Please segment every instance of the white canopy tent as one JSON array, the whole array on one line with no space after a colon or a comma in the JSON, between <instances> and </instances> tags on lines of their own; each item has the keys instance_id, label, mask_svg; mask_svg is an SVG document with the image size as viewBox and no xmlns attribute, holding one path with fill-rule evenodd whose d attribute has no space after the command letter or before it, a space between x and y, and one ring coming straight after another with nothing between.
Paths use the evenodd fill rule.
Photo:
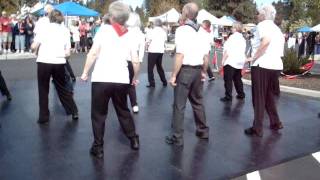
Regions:
<instances>
[{"instance_id":1,"label":"white canopy tent","mask_svg":"<svg viewBox=\"0 0 320 180\"><path fill-rule=\"evenodd\" d=\"M311 28L311 30L316 32L320 32L320 24L317 25Z\"/></svg>"},{"instance_id":2,"label":"white canopy tent","mask_svg":"<svg viewBox=\"0 0 320 180\"><path fill-rule=\"evenodd\" d=\"M31 6L30 13L34 13L38 11L43 8L45 4L41 2L36 3L32 8Z\"/></svg>"},{"instance_id":3,"label":"white canopy tent","mask_svg":"<svg viewBox=\"0 0 320 180\"><path fill-rule=\"evenodd\" d=\"M177 23L179 21L180 15L180 14L176 9L172 8L172 9L165 13L161 15L154 17L149 17L149 22L153 22L155 19L159 19L163 22L173 23Z\"/></svg>"},{"instance_id":4,"label":"white canopy tent","mask_svg":"<svg viewBox=\"0 0 320 180\"><path fill-rule=\"evenodd\" d=\"M220 20L218 18L211 14L207 11L205 9L201 9L198 13L197 20L198 23L202 23L204 20L208 20L212 23L211 24L215 25L219 25L220 24Z\"/></svg>"},{"instance_id":5,"label":"white canopy tent","mask_svg":"<svg viewBox=\"0 0 320 180\"><path fill-rule=\"evenodd\" d=\"M227 26L232 26L235 21L235 20L229 17L225 16L222 17L218 20L220 20L220 24L218 25Z\"/></svg>"}]
</instances>

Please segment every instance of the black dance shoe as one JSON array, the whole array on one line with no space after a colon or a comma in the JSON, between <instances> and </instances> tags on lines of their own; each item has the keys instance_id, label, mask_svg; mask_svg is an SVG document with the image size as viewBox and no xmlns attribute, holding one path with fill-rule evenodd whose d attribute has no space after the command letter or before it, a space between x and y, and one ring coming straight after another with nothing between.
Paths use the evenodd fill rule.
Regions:
<instances>
[{"instance_id":1,"label":"black dance shoe","mask_svg":"<svg viewBox=\"0 0 320 180\"><path fill-rule=\"evenodd\" d=\"M172 145L179 146L179 147L183 146L183 139L181 138L177 138L173 135L171 136L166 136L166 137L165 139L167 144Z\"/></svg>"},{"instance_id":2,"label":"black dance shoe","mask_svg":"<svg viewBox=\"0 0 320 180\"><path fill-rule=\"evenodd\" d=\"M253 127L251 127L246 129L245 128L244 133L250 136L255 136L262 137L263 136L262 132L260 132L256 131Z\"/></svg>"},{"instance_id":3,"label":"black dance shoe","mask_svg":"<svg viewBox=\"0 0 320 180\"><path fill-rule=\"evenodd\" d=\"M219 99L221 100L219 101L226 102L231 102L232 100L232 98L224 97Z\"/></svg>"},{"instance_id":4,"label":"black dance shoe","mask_svg":"<svg viewBox=\"0 0 320 180\"><path fill-rule=\"evenodd\" d=\"M91 147L90 152L91 155L95 157L100 159L103 158L104 154L103 149L99 148L97 148Z\"/></svg>"},{"instance_id":5,"label":"black dance shoe","mask_svg":"<svg viewBox=\"0 0 320 180\"><path fill-rule=\"evenodd\" d=\"M131 138L130 139L131 149L136 150L140 149L139 148L139 136L137 136L139 135L135 136Z\"/></svg>"},{"instance_id":6,"label":"black dance shoe","mask_svg":"<svg viewBox=\"0 0 320 180\"><path fill-rule=\"evenodd\" d=\"M72 120L78 120L79 118L79 117L78 113L73 113L72 116Z\"/></svg>"}]
</instances>

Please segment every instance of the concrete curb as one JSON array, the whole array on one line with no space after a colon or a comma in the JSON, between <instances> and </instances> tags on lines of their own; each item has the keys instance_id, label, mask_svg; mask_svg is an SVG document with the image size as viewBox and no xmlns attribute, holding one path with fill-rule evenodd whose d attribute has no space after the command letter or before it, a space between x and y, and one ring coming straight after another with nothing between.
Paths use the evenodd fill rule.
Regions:
<instances>
[{"instance_id":1,"label":"concrete curb","mask_svg":"<svg viewBox=\"0 0 320 180\"><path fill-rule=\"evenodd\" d=\"M0 61L11 60L19 60L32 59L36 58L36 55L32 53L26 52L24 53L12 53L4 54L0 55Z\"/></svg>"},{"instance_id":2,"label":"concrete curb","mask_svg":"<svg viewBox=\"0 0 320 180\"><path fill-rule=\"evenodd\" d=\"M320 91L311 90L299 88L292 87L280 85L280 90L283 92L294 94L305 96L317 98L320 98ZM243 83L247 85L251 85L251 80L243 79L242 78Z\"/></svg>"}]
</instances>

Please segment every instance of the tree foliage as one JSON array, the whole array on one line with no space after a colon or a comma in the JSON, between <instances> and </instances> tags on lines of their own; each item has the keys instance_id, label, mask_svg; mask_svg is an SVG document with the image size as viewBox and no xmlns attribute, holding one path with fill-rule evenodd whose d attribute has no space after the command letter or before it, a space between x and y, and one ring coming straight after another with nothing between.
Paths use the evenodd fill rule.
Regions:
<instances>
[{"instance_id":1,"label":"tree foliage","mask_svg":"<svg viewBox=\"0 0 320 180\"><path fill-rule=\"evenodd\" d=\"M202 0L201 3L201 7L207 10L217 17L221 17L225 15L232 16L233 16L238 20L243 22L244 23L254 22L255 19L256 5L253 0L227 0L223 1L219 0Z\"/></svg>"},{"instance_id":2,"label":"tree foliage","mask_svg":"<svg viewBox=\"0 0 320 180\"><path fill-rule=\"evenodd\" d=\"M148 6L147 12L148 16L157 16L162 14L166 12L172 8L174 8L179 11L180 11L181 7L181 2L183 1L177 0L149 0L144 2L148 3L146 5L147 8Z\"/></svg>"},{"instance_id":3,"label":"tree foliage","mask_svg":"<svg viewBox=\"0 0 320 180\"><path fill-rule=\"evenodd\" d=\"M90 8L91 8L97 11L102 14L106 14L108 10L109 5L116 0L93 0L89 2L88 2L87 6Z\"/></svg>"}]
</instances>

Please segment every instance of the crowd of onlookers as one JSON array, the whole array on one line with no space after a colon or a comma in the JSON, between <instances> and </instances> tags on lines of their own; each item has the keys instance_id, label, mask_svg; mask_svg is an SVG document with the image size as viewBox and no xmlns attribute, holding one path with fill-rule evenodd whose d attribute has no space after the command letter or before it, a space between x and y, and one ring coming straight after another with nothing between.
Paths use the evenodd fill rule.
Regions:
<instances>
[{"instance_id":1,"label":"crowd of onlookers","mask_svg":"<svg viewBox=\"0 0 320 180\"><path fill-rule=\"evenodd\" d=\"M35 34L34 29L37 22L37 18L31 15L28 15L24 17L18 17L14 14L9 16L6 11L2 11L0 19L0 54L15 53L22 53L31 51L31 45ZM102 21L99 19L95 21L92 19L88 20L88 22L84 19L81 20L73 20L69 22L65 22L68 27L70 31L72 46L75 52L88 52L93 43L93 38L96 33L100 27Z\"/></svg>"},{"instance_id":2,"label":"crowd of onlookers","mask_svg":"<svg viewBox=\"0 0 320 180\"><path fill-rule=\"evenodd\" d=\"M1 53L9 53L13 52L22 53L30 50L32 39L34 35L33 30L35 25L33 19L29 16L24 17L26 18L19 17L12 15L9 17L5 11L2 11L0 19L0 42L1 46L0 47Z\"/></svg>"}]
</instances>

